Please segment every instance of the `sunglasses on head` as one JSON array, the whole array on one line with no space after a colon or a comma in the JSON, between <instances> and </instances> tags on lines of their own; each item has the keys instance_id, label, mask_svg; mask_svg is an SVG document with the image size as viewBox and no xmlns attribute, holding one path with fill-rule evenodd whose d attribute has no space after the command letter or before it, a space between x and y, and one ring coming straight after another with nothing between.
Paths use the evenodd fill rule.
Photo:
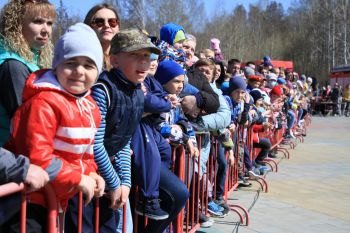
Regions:
<instances>
[{"instance_id":1,"label":"sunglasses on head","mask_svg":"<svg viewBox=\"0 0 350 233\"><path fill-rule=\"evenodd\" d=\"M119 22L117 18L107 18L109 19L99 18L95 18L92 22L91 24L94 26L101 27L105 25L105 21L106 19L108 23L110 27L114 28L119 25Z\"/></svg>"}]
</instances>

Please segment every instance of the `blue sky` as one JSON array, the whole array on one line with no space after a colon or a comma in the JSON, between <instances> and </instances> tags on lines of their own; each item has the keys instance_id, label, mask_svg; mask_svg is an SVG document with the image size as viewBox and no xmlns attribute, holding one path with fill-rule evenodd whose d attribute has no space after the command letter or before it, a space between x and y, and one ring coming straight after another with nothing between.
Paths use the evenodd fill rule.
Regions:
<instances>
[{"instance_id":1,"label":"blue sky","mask_svg":"<svg viewBox=\"0 0 350 233\"><path fill-rule=\"evenodd\" d=\"M63 0L63 4L67 7L68 11L69 14L78 15L79 15L83 18L89 9L96 4L102 2L101 0ZM206 9L208 15L211 15L218 5L223 5L224 8L228 10L233 9L236 5L241 4L242 4L248 9L249 4L255 4L260 1L256 0L204 0ZM275 0L278 2L282 3L284 7L285 11L290 6L293 0ZM59 0L50 0L50 2L57 6L59 5ZM4 0L1 0L0 5L0 7L4 7L2 6L8 1ZM147 2L147 0L144 1Z\"/></svg>"}]
</instances>

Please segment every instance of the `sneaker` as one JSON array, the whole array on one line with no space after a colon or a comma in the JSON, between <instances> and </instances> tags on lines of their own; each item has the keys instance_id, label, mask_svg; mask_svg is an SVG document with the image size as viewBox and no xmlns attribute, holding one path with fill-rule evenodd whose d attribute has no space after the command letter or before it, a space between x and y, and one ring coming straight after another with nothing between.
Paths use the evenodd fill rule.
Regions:
<instances>
[{"instance_id":1,"label":"sneaker","mask_svg":"<svg viewBox=\"0 0 350 233\"><path fill-rule=\"evenodd\" d=\"M259 179L261 177L255 173L254 170L250 170L249 172L248 170L249 176L249 178L255 180Z\"/></svg>"},{"instance_id":2,"label":"sneaker","mask_svg":"<svg viewBox=\"0 0 350 233\"><path fill-rule=\"evenodd\" d=\"M262 166L258 169L260 170L260 174L264 175L268 172L272 170L267 166Z\"/></svg>"},{"instance_id":3,"label":"sneaker","mask_svg":"<svg viewBox=\"0 0 350 233\"><path fill-rule=\"evenodd\" d=\"M135 212L139 215L148 217L150 219L159 220L163 220L168 218L169 216L169 214L161 209L159 204L159 200L157 199L146 199L148 200L140 201L139 202L136 209L135 208Z\"/></svg>"},{"instance_id":4,"label":"sneaker","mask_svg":"<svg viewBox=\"0 0 350 233\"><path fill-rule=\"evenodd\" d=\"M224 208L218 205L213 201L210 201L208 204L208 212L212 214L212 215L219 216L223 216L222 210L223 212L224 210Z\"/></svg>"},{"instance_id":5,"label":"sneaker","mask_svg":"<svg viewBox=\"0 0 350 233\"><path fill-rule=\"evenodd\" d=\"M217 194L216 199L214 202L218 205L221 205L225 203L225 200L223 196L219 195L218 196Z\"/></svg>"},{"instance_id":6,"label":"sneaker","mask_svg":"<svg viewBox=\"0 0 350 233\"><path fill-rule=\"evenodd\" d=\"M274 153L269 153L268 156L270 158L277 158L277 155Z\"/></svg>"},{"instance_id":7,"label":"sneaker","mask_svg":"<svg viewBox=\"0 0 350 233\"><path fill-rule=\"evenodd\" d=\"M238 183L240 187L248 187L252 185L251 183L240 174L238 176Z\"/></svg>"},{"instance_id":8,"label":"sneaker","mask_svg":"<svg viewBox=\"0 0 350 233\"><path fill-rule=\"evenodd\" d=\"M222 211L223 215L223 216L227 216L230 210L230 207L225 203L221 204L220 206L224 208L224 211Z\"/></svg>"},{"instance_id":9,"label":"sneaker","mask_svg":"<svg viewBox=\"0 0 350 233\"><path fill-rule=\"evenodd\" d=\"M202 213L199 213L199 220L200 226L204 228L208 228L212 226L214 222L214 220L213 220Z\"/></svg>"}]
</instances>

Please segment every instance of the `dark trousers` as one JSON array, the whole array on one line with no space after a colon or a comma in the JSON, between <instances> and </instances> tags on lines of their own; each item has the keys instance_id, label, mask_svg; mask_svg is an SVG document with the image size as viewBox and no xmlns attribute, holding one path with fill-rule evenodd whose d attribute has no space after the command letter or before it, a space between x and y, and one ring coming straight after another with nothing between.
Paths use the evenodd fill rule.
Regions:
<instances>
[{"instance_id":1,"label":"dark trousers","mask_svg":"<svg viewBox=\"0 0 350 233\"><path fill-rule=\"evenodd\" d=\"M100 207L99 214L99 232L104 233L115 233L119 222L120 217L118 211L114 211L108 207L110 203L109 199L105 197L101 197L99 200L99 209ZM65 216L65 233L77 233L78 205L78 194L71 199L69 200L69 204ZM95 201L94 199L86 206L83 205L82 226L82 233L94 233L95 211Z\"/></svg>"},{"instance_id":2,"label":"dark trousers","mask_svg":"<svg viewBox=\"0 0 350 233\"><path fill-rule=\"evenodd\" d=\"M160 201L161 208L169 214L169 218L162 220L157 220L159 221L149 219L148 224L143 233L162 233L167 227L175 219L178 214L184 207L189 195L188 189L182 181L164 165L162 164L160 171L160 176L159 191L161 202Z\"/></svg>"},{"instance_id":3,"label":"dark trousers","mask_svg":"<svg viewBox=\"0 0 350 233\"><path fill-rule=\"evenodd\" d=\"M246 145L244 145L244 164L247 170L249 171L253 169L253 167L249 152L249 151Z\"/></svg>"},{"instance_id":4,"label":"dark trousers","mask_svg":"<svg viewBox=\"0 0 350 233\"><path fill-rule=\"evenodd\" d=\"M216 191L216 196L223 196L224 192L225 183L227 167L228 166L225 154L225 148L220 144L222 143L218 143L218 151L217 158L218 166L216 180L216 186L217 184Z\"/></svg>"},{"instance_id":5,"label":"dark trousers","mask_svg":"<svg viewBox=\"0 0 350 233\"><path fill-rule=\"evenodd\" d=\"M255 148L261 148L261 150L259 154L257 156L255 160L257 163L261 162L267 157L271 147L271 143L269 139L265 138L259 138L259 143L254 143L253 146Z\"/></svg>"},{"instance_id":6,"label":"dark trousers","mask_svg":"<svg viewBox=\"0 0 350 233\"><path fill-rule=\"evenodd\" d=\"M134 152L133 161L134 169L136 177L136 181L139 186L142 196L146 198L151 198L151 199L159 197L159 192L160 172L161 162L165 167L170 167L171 159L171 148L168 142L161 135L155 128L143 122L141 122L138 126L132 138L132 148Z\"/></svg>"},{"instance_id":7,"label":"dark trousers","mask_svg":"<svg viewBox=\"0 0 350 233\"><path fill-rule=\"evenodd\" d=\"M34 204L27 204L26 226L26 233L46 233L47 231L47 209L42 206ZM20 212L19 212L13 216L10 220L3 224L2 229L4 233L19 233L20 231Z\"/></svg>"}]
</instances>

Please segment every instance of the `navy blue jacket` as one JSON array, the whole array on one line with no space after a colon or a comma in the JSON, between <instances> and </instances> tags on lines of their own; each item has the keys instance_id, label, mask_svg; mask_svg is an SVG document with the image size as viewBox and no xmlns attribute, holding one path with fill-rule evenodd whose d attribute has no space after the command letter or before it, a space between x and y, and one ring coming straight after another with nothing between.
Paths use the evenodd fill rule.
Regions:
<instances>
[{"instance_id":1,"label":"navy blue jacket","mask_svg":"<svg viewBox=\"0 0 350 233\"><path fill-rule=\"evenodd\" d=\"M109 72L106 72L100 76L97 83L104 83L108 89L109 97L110 101L106 117L106 122L104 142L105 147L109 155L113 155L122 149L128 143L141 119L144 108L144 94L140 87L142 85L131 83L119 69L113 69Z\"/></svg>"}]
</instances>

